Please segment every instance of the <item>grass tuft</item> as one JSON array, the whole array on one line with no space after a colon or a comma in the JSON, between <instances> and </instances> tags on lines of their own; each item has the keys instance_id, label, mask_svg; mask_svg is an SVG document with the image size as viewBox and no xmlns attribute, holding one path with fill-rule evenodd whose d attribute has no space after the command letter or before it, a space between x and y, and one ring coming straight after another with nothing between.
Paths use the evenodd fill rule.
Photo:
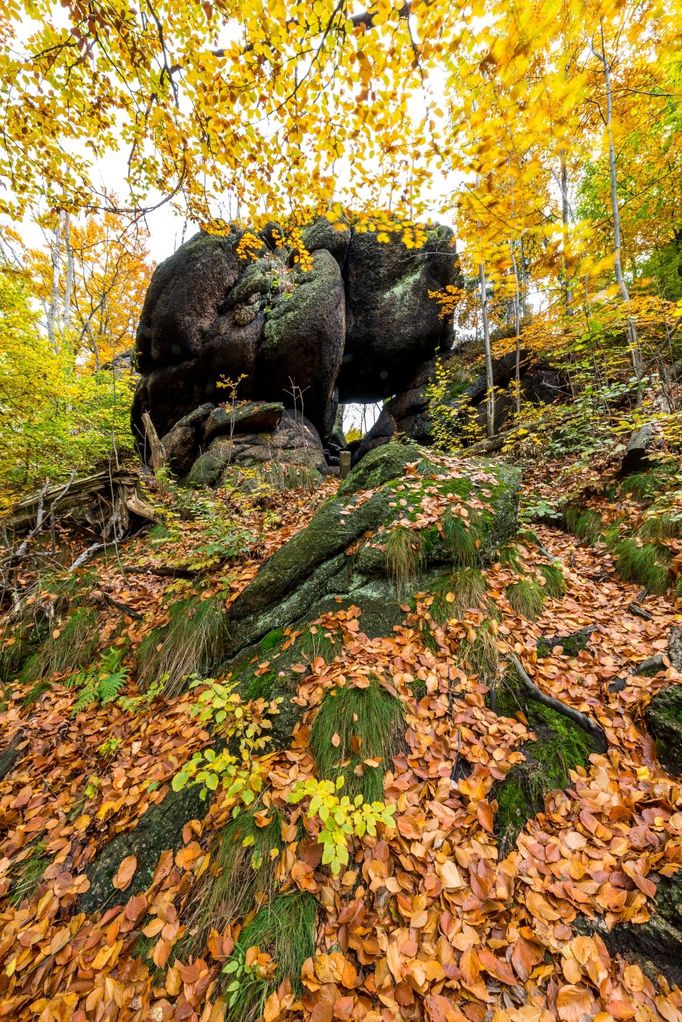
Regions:
<instances>
[{"instance_id":1,"label":"grass tuft","mask_svg":"<svg viewBox=\"0 0 682 1022\"><path fill-rule=\"evenodd\" d=\"M321 778L334 781L343 774L345 780L343 792L351 798L361 793L365 802L380 801L383 797L384 772L390 767L392 758L399 750L403 740L404 720L400 701L374 681L368 688L349 687L332 690L325 696L312 725L309 744L316 761ZM368 766L363 762L367 759L380 759L378 766Z\"/></svg>"},{"instance_id":2,"label":"grass tuft","mask_svg":"<svg viewBox=\"0 0 682 1022\"><path fill-rule=\"evenodd\" d=\"M274 870L278 857L284 846L281 836L281 815L275 810L268 810L266 826L259 826L254 813L263 814L263 807L259 805L256 809L245 811L225 826L221 833L214 859L217 875L213 869L206 878L192 906L192 912L187 922L187 932L180 949L176 950L176 957L197 957L203 950L212 928L222 932L231 921L243 916L254 908L259 896L270 902L276 890Z\"/></svg>"},{"instance_id":3,"label":"grass tuft","mask_svg":"<svg viewBox=\"0 0 682 1022\"><path fill-rule=\"evenodd\" d=\"M603 523L602 516L597 512L591 509L582 509L577 506L566 509L565 518L568 529L580 539L593 545L599 539L603 530Z\"/></svg>"},{"instance_id":4,"label":"grass tuft","mask_svg":"<svg viewBox=\"0 0 682 1022\"><path fill-rule=\"evenodd\" d=\"M388 572L395 582L397 587L401 589L416 579L422 559L421 535L416 531L403 526L398 526L388 531L385 547L385 555Z\"/></svg>"},{"instance_id":5,"label":"grass tuft","mask_svg":"<svg viewBox=\"0 0 682 1022\"><path fill-rule=\"evenodd\" d=\"M47 867L51 860L46 851L45 842L39 841L32 845L29 856L20 863L13 872L15 878L8 894L8 902L14 907L18 907L23 901L31 898L36 890Z\"/></svg>"},{"instance_id":6,"label":"grass tuft","mask_svg":"<svg viewBox=\"0 0 682 1022\"><path fill-rule=\"evenodd\" d=\"M168 624L152 631L139 645L137 657L138 682L144 691L157 681L164 682L164 695L168 697L176 695L182 690L188 678L193 675L203 676L210 673L218 664L222 655L225 632L225 617L222 600L217 596L206 599L194 597L176 602L170 607Z\"/></svg>"},{"instance_id":7,"label":"grass tuft","mask_svg":"<svg viewBox=\"0 0 682 1022\"><path fill-rule=\"evenodd\" d=\"M499 652L496 639L489 622L485 621L476 630L475 639L465 640L459 645L458 656L460 661L468 666L472 672L476 674L481 681L490 684L497 678L499 669Z\"/></svg>"},{"instance_id":8,"label":"grass tuft","mask_svg":"<svg viewBox=\"0 0 682 1022\"><path fill-rule=\"evenodd\" d=\"M486 593L486 581L481 571L474 567L463 567L456 570L439 580L433 592L433 601L430 607L430 614L435 624L443 624L452 617L461 617L467 610L480 608Z\"/></svg>"},{"instance_id":9,"label":"grass tuft","mask_svg":"<svg viewBox=\"0 0 682 1022\"><path fill-rule=\"evenodd\" d=\"M527 578L523 578L518 581L507 586L506 595L514 611L529 620L535 620L540 616L546 599L546 592L544 587L535 580Z\"/></svg>"},{"instance_id":10,"label":"grass tuft","mask_svg":"<svg viewBox=\"0 0 682 1022\"><path fill-rule=\"evenodd\" d=\"M75 611L59 629L55 629L43 642L35 653L29 657L22 668L21 677L23 681L31 682L47 678L56 673L72 672L87 665L97 651L99 643L98 614L93 609L82 608Z\"/></svg>"},{"instance_id":11,"label":"grass tuft","mask_svg":"<svg viewBox=\"0 0 682 1022\"><path fill-rule=\"evenodd\" d=\"M317 906L315 899L308 892L296 891L277 896L257 913L242 929L232 955L223 970L223 985L227 998L226 1022L255 1022L262 1014L267 997L288 977L296 991L301 991L300 976L304 961L315 953ZM271 956L276 966L273 977L267 978L246 964L246 952L255 946Z\"/></svg>"},{"instance_id":12,"label":"grass tuft","mask_svg":"<svg viewBox=\"0 0 682 1022\"><path fill-rule=\"evenodd\" d=\"M470 518L467 522L462 518L448 511L442 517L443 533L443 540L455 567L470 567L476 565L479 560L479 553L480 529L475 521Z\"/></svg>"},{"instance_id":13,"label":"grass tuft","mask_svg":"<svg viewBox=\"0 0 682 1022\"><path fill-rule=\"evenodd\" d=\"M566 586L562 570L557 564L538 564L538 570L545 580L544 588L547 595L553 598L560 598L566 593Z\"/></svg>"},{"instance_id":14,"label":"grass tuft","mask_svg":"<svg viewBox=\"0 0 682 1022\"><path fill-rule=\"evenodd\" d=\"M640 545L633 537L621 541L615 548L615 566L618 573L624 580L642 585L653 595L662 595L666 592L669 582L669 571L666 565L661 562L662 554L659 548L653 544L646 544Z\"/></svg>"},{"instance_id":15,"label":"grass tuft","mask_svg":"<svg viewBox=\"0 0 682 1022\"><path fill-rule=\"evenodd\" d=\"M499 552L499 562L503 567L512 569L517 573L521 574L523 570L523 564L520 552L518 546L514 544L508 544L501 548Z\"/></svg>"},{"instance_id":16,"label":"grass tuft","mask_svg":"<svg viewBox=\"0 0 682 1022\"><path fill-rule=\"evenodd\" d=\"M662 540L670 538L679 538L682 534L682 515L668 514L653 514L646 518L639 531L639 536L645 539Z\"/></svg>"}]
</instances>

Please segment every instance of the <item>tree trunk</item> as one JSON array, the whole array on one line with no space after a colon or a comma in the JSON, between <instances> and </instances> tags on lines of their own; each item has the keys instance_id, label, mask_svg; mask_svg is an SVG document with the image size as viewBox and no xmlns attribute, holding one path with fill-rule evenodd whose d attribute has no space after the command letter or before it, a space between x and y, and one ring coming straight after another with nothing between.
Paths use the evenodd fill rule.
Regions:
<instances>
[{"instance_id":1,"label":"tree trunk","mask_svg":"<svg viewBox=\"0 0 682 1022\"><path fill-rule=\"evenodd\" d=\"M515 411L518 417L521 409L520 353L521 313L521 306L520 285L517 261L514 252L514 242L510 241L510 252L514 274L515 286L514 305L515 327Z\"/></svg>"},{"instance_id":2,"label":"tree trunk","mask_svg":"<svg viewBox=\"0 0 682 1022\"><path fill-rule=\"evenodd\" d=\"M485 354L487 418L487 433L489 440L495 437L495 401L493 367L488 314L487 285L484 265L481 261L479 269L480 293Z\"/></svg>"},{"instance_id":3,"label":"tree trunk","mask_svg":"<svg viewBox=\"0 0 682 1022\"><path fill-rule=\"evenodd\" d=\"M606 56L603 22L603 17L600 22L601 52L593 51L603 66L606 100L606 123L608 143L611 205L613 219L614 271L620 294L624 303L629 304L630 298L622 267L622 238L618 196L617 173L617 161L613 133L612 91L611 68ZM627 315L629 342L629 349L635 376L639 385L642 375L642 362L636 325L632 317ZM638 388L638 393L641 397L641 384Z\"/></svg>"}]
</instances>

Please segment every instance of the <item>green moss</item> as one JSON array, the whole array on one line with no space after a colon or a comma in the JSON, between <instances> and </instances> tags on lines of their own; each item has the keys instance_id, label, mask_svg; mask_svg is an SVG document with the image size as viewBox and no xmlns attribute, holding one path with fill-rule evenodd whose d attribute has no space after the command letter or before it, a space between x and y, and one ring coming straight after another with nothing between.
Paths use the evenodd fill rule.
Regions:
<instances>
[{"instance_id":1,"label":"green moss","mask_svg":"<svg viewBox=\"0 0 682 1022\"><path fill-rule=\"evenodd\" d=\"M669 571L666 565L662 563L664 555L660 548L653 544L639 544L633 537L621 541L615 548L615 568L619 575L626 581L642 585L652 594L661 595L665 593L669 584Z\"/></svg>"},{"instance_id":2,"label":"green moss","mask_svg":"<svg viewBox=\"0 0 682 1022\"><path fill-rule=\"evenodd\" d=\"M595 543L600 537L603 530L603 520L599 513L591 509L583 509L576 506L566 509L565 518L568 529L581 539L589 543Z\"/></svg>"},{"instance_id":3,"label":"green moss","mask_svg":"<svg viewBox=\"0 0 682 1022\"><path fill-rule=\"evenodd\" d=\"M296 891L277 896L256 915L241 931L232 955L223 970L222 984L228 1003L225 1022L255 1022L262 1014L265 1002L270 994L287 977L296 991L301 989L300 977L303 964L315 951L317 915L317 905L314 898L306 892ZM264 979L246 966L245 957L249 948L254 946L271 955L277 969L272 979Z\"/></svg>"},{"instance_id":4,"label":"green moss","mask_svg":"<svg viewBox=\"0 0 682 1022\"><path fill-rule=\"evenodd\" d=\"M193 897L189 916L186 921L187 933L175 951L175 958L198 957L204 949L210 931L214 928L220 932L232 921L243 916L253 909L258 895L270 902L276 890L275 865L284 846L281 836L281 815L275 810L269 810L265 817L270 821L264 826L259 826L254 813L263 813L263 806L258 804L255 808L244 812L227 824L221 833L211 869L197 894Z\"/></svg>"},{"instance_id":5,"label":"green moss","mask_svg":"<svg viewBox=\"0 0 682 1022\"><path fill-rule=\"evenodd\" d=\"M49 677L55 673L65 673L74 671L88 664L97 650L99 642L98 615L93 609L81 608L74 611L62 626L53 630L45 639L36 652L25 663L21 673L21 680L31 682Z\"/></svg>"},{"instance_id":6,"label":"green moss","mask_svg":"<svg viewBox=\"0 0 682 1022\"><path fill-rule=\"evenodd\" d=\"M334 689L325 696L312 725L309 743L321 778L335 781L341 774L345 779L344 791L351 798L361 792L366 803L383 799L383 780L385 771L391 766L391 759L398 751L403 741L404 721L400 701L374 681L368 688L346 688ZM363 763L368 758L381 760L378 766L368 766Z\"/></svg>"},{"instance_id":7,"label":"green moss","mask_svg":"<svg viewBox=\"0 0 682 1022\"><path fill-rule=\"evenodd\" d=\"M207 675L220 663L226 632L226 618L221 597L216 596L205 599L194 597L174 603L169 610L169 620L166 625L149 633L139 646L137 656L138 682L143 689L147 689L154 683L160 681L164 682L164 695L169 696L179 693L191 675Z\"/></svg>"},{"instance_id":8,"label":"green moss","mask_svg":"<svg viewBox=\"0 0 682 1022\"><path fill-rule=\"evenodd\" d=\"M545 589L535 580L528 578L522 578L506 587L506 596L515 612L530 620L535 620L542 612L546 596Z\"/></svg>"},{"instance_id":9,"label":"green moss","mask_svg":"<svg viewBox=\"0 0 682 1022\"><path fill-rule=\"evenodd\" d=\"M562 570L557 564L538 564L538 570L545 580L544 588L547 595L553 598L560 598L566 593L566 586Z\"/></svg>"},{"instance_id":10,"label":"green moss","mask_svg":"<svg viewBox=\"0 0 682 1022\"><path fill-rule=\"evenodd\" d=\"M522 702L529 724L537 735L537 740L524 747L525 761L513 767L497 791L498 808L495 819L495 830L501 855L507 855L527 821L543 810L545 797L550 791L567 788L570 780L569 772L579 766L586 766L594 746L588 735L564 716L537 702L525 703L512 688L512 695L507 694L507 708L512 709L517 701Z\"/></svg>"}]
</instances>

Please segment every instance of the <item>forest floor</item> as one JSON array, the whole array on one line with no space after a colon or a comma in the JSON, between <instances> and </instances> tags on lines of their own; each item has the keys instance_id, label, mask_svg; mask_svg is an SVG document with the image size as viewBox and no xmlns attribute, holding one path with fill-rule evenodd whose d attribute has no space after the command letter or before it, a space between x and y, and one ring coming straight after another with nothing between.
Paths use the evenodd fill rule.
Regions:
<instances>
[{"instance_id":1,"label":"forest floor","mask_svg":"<svg viewBox=\"0 0 682 1022\"><path fill-rule=\"evenodd\" d=\"M522 761L532 728L524 712L500 716L489 707L489 682L462 666L455 653L481 622L484 610L469 610L442 623L435 646L423 640L428 601L406 603L406 622L389 636L369 640L353 607L326 616L319 627L342 641L331 663L313 653L294 666L303 714L289 747L268 755L263 824L274 807L281 816L281 849L275 864L277 884L313 895L317 906L314 953L304 962L301 983L270 983L265 1020L420 1020L439 1022L567 1022L682 1018L682 992L642 959L620 954L608 937L615 926L646 924L661 878L673 878L682 865L682 782L661 768L643 714L654 694L682 678L666 657L671 629L682 624L681 606L673 590L653 596L615 573L613 549L598 537L591 543L555 525L534 523L535 541L518 542L525 566L553 557L561 568L566 591L547 598L534 621L515 612L505 593L514 571L499 561L484 570L487 593L499 611L495 640L501 661L515 654L540 690L589 716L605 733L609 749L570 771L567 788L551 792L511 844L500 841L495 822L499 784ZM329 480L320 491L249 495L230 491L189 499L170 489L153 493L164 525L133 538L76 572L80 605L90 618L91 658L114 653L108 675L77 674L57 660L42 665L40 678L5 681L1 718L3 755L0 794L0 1020L200 1020L236 1018L224 980L245 919L231 919L193 955L178 954L195 894L216 870L216 837L229 819L229 808L217 797L202 820L187 823L179 849L163 851L147 889L125 898L137 866L134 854L125 859L114 881L122 903L89 913L78 902L90 884L85 870L113 835L130 832L150 804L161 802L182 765L210 739L204 723L194 715L195 689L170 698L136 684L135 651L152 629L165 623L169 601L194 592L199 577L207 598L219 593L227 609L269 556L303 526L338 484ZM385 778L384 801L395 807L394 826L352 841L350 862L336 877L322 864L314 827L286 798L297 782L315 774L308 739L321 698L332 686L366 685L376 676L401 704L406 723L405 741ZM567 461L526 467L522 507L557 506L577 483ZM646 513L646 504L617 490L605 497L602 466L598 494L585 498L607 528L611 518L634 523ZM49 633L56 644L64 627L53 586L28 568L18 577L32 607L55 605ZM227 976L272 980L279 962L262 947ZM552 641L540 656L538 640L589 630L586 648L568 650ZM636 673L639 664L662 653L654 676ZM673 564L682 542L668 540ZM5 655L20 638L5 634Z\"/></svg>"}]
</instances>

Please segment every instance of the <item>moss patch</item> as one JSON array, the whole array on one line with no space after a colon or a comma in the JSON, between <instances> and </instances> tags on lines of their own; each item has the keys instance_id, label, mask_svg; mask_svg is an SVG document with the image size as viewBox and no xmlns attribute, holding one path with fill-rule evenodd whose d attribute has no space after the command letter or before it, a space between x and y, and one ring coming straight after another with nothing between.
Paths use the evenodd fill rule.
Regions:
<instances>
[{"instance_id":1,"label":"moss patch","mask_svg":"<svg viewBox=\"0 0 682 1022\"><path fill-rule=\"evenodd\" d=\"M513 682L507 682L497 694L497 712L513 717L518 710L523 711L537 736L536 740L524 746L525 761L513 767L496 791L498 807L495 819L495 833L498 841L500 857L508 854L527 821L543 810L545 797L550 791L566 788L570 781L569 772L579 766L586 766L590 755L596 749L589 735L563 715L534 701L525 702L522 694Z\"/></svg>"}]
</instances>

